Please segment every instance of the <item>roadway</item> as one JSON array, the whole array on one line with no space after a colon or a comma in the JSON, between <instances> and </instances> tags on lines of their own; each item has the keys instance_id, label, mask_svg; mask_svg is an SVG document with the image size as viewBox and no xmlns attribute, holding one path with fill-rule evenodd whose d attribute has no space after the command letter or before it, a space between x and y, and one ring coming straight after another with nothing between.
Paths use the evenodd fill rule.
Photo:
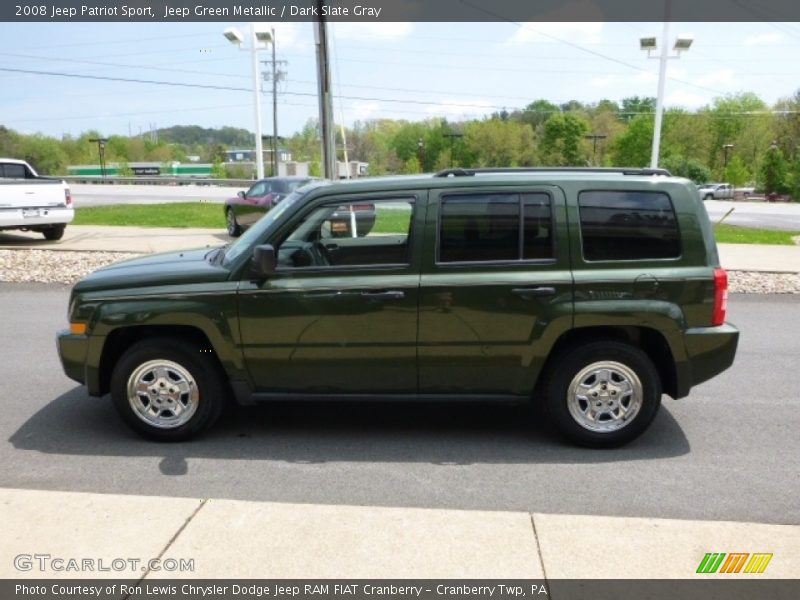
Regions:
<instances>
[{"instance_id":1,"label":"roadway","mask_svg":"<svg viewBox=\"0 0 800 600\"><path fill-rule=\"evenodd\" d=\"M178 202L209 202L222 203L227 198L235 196L242 187L224 187L189 185L181 186L151 185L109 185L75 184L71 188L76 207L84 207L119 204L152 204ZM720 201L704 201L707 210L713 222L718 222L732 207L735 211L725 219L726 223L743 226L793 230L800 231L800 204Z\"/></svg>"},{"instance_id":2,"label":"roadway","mask_svg":"<svg viewBox=\"0 0 800 600\"><path fill-rule=\"evenodd\" d=\"M549 513L718 520L800 524L800 402L794 377L800 358L800 296L731 296L729 317L743 332L735 366L721 376L696 388L688 400L666 400L650 431L626 448L596 452L564 445L539 421L531 422L529 411L522 407L470 405L273 404L231 411L208 435L189 443L160 444L143 441L121 424L107 399L94 399L62 374L54 346L54 332L65 325L68 287L39 284L0 284L0 305L6 342L0 364L0 397L4 402L0 430L0 487L339 505L514 510Z\"/></svg>"}]
</instances>

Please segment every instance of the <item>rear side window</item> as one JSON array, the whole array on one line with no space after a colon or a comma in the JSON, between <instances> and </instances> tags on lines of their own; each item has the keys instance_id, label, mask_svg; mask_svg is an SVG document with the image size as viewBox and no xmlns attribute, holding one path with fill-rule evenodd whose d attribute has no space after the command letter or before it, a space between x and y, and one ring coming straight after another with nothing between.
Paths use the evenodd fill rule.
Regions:
<instances>
[{"instance_id":1,"label":"rear side window","mask_svg":"<svg viewBox=\"0 0 800 600\"><path fill-rule=\"evenodd\" d=\"M439 232L439 261L444 263L451 262L483 262L549 259L553 257L551 200L549 195L544 193L508 193L504 194L477 194L449 196L442 199Z\"/></svg>"},{"instance_id":2,"label":"rear side window","mask_svg":"<svg viewBox=\"0 0 800 600\"><path fill-rule=\"evenodd\" d=\"M11 178L22 179L26 178L26 171L25 166L21 164L7 163L2 163L0 166L0 176L7 178Z\"/></svg>"},{"instance_id":3,"label":"rear side window","mask_svg":"<svg viewBox=\"0 0 800 600\"><path fill-rule=\"evenodd\" d=\"M614 191L587 191L579 194L579 203L583 256L588 261L634 260L677 258L681 253L679 232L675 212L668 195L660 192Z\"/></svg>"}]
</instances>

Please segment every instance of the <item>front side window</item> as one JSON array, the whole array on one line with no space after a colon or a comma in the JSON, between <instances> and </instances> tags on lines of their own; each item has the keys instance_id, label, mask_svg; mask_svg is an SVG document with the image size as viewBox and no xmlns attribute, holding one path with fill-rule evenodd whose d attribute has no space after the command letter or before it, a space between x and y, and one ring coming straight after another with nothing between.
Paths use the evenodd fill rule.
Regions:
<instances>
[{"instance_id":1,"label":"front side window","mask_svg":"<svg viewBox=\"0 0 800 600\"><path fill-rule=\"evenodd\" d=\"M588 261L634 260L677 258L681 255L679 230L674 209L668 195L660 192L614 191L587 191L579 194L579 203L583 256Z\"/></svg>"},{"instance_id":2,"label":"front side window","mask_svg":"<svg viewBox=\"0 0 800 600\"><path fill-rule=\"evenodd\" d=\"M267 184L263 182L255 183L246 194L246 197L259 197L264 196L267 192Z\"/></svg>"},{"instance_id":3,"label":"front side window","mask_svg":"<svg viewBox=\"0 0 800 600\"><path fill-rule=\"evenodd\" d=\"M553 258L551 199L546 193L502 193L498 194L476 194L449 196L442 199L439 229L439 261L443 263L458 262L482 262L548 259Z\"/></svg>"},{"instance_id":4,"label":"front side window","mask_svg":"<svg viewBox=\"0 0 800 600\"><path fill-rule=\"evenodd\" d=\"M359 199L350 202L331 204L316 208L309 213L278 246L278 268L283 269L404 265L409 264L409 243L414 204L412 199L383 200L373 201Z\"/></svg>"}]
</instances>

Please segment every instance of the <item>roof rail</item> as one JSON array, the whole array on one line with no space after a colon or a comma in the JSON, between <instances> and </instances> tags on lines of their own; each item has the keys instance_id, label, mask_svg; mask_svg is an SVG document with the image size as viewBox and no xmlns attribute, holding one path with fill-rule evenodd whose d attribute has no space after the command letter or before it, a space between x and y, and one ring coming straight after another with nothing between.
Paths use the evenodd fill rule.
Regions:
<instances>
[{"instance_id":1,"label":"roof rail","mask_svg":"<svg viewBox=\"0 0 800 600\"><path fill-rule=\"evenodd\" d=\"M573 172L596 173L617 173L625 175L647 175L672 176L668 170L659 168L597 167L492 167L489 168L455 168L445 169L435 173L433 177L450 177L473 176L481 174L525 173L530 172Z\"/></svg>"}]
</instances>

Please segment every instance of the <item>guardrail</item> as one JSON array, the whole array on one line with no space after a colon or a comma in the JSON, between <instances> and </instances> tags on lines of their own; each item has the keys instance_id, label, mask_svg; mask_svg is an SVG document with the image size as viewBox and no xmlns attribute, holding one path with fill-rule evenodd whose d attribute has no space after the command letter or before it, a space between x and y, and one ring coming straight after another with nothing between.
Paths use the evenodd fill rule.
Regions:
<instances>
[{"instance_id":1,"label":"guardrail","mask_svg":"<svg viewBox=\"0 0 800 600\"><path fill-rule=\"evenodd\" d=\"M59 178L70 183L109 185L167 185L180 186L185 185L231 187L250 187L255 181L250 179L221 179L186 177L171 177L167 176L147 177L138 176L132 177L108 177L104 178L95 176L63 176Z\"/></svg>"}]
</instances>

